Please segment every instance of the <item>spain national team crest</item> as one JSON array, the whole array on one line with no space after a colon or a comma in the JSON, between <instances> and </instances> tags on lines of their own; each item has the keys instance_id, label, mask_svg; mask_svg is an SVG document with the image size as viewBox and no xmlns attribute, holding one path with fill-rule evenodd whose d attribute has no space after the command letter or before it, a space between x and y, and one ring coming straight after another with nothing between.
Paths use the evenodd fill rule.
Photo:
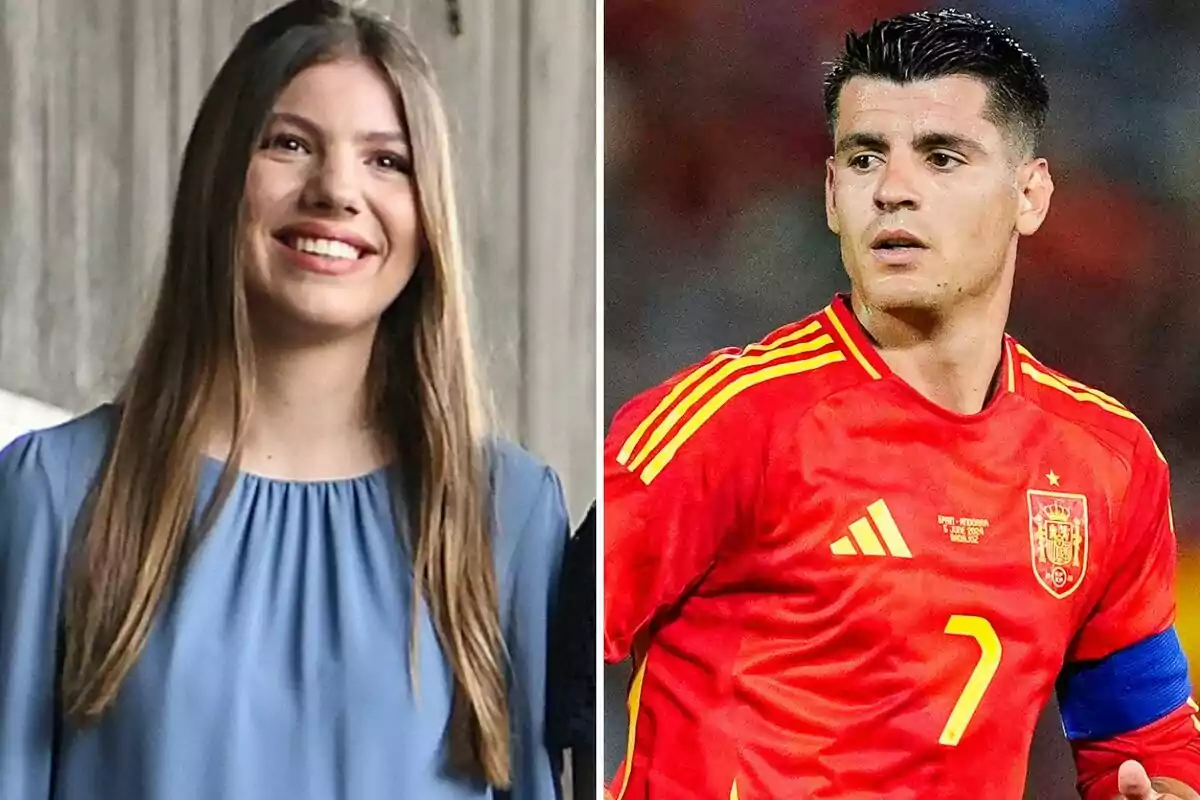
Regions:
<instances>
[{"instance_id":1,"label":"spain national team crest","mask_svg":"<svg viewBox=\"0 0 1200 800\"><path fill-rule=\"evenodd\" d=\"M1038 581L1053 596L1060 599L1067 597L1080 585L1086 573L1088 556L1088 524L1087 499L1084 495L1035 490L1027 491L1028 501L1032 566Z\"/></svg>"}]
</instances>

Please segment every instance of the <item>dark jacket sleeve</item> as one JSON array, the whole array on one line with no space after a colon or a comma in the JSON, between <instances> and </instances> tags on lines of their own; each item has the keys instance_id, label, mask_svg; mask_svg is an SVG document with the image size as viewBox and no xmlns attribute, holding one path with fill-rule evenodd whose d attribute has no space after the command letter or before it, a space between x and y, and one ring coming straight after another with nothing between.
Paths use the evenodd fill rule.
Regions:
<instances>
[{"instance_id":1,"label":"dark jacket sleeve","mask_svg":"<svg viewBox=\"0 0 1200 800\"><path fill-rule=\"evenodd\" d=\"M567 749L592 753L596 740L596 569L597 557L596 508L594 503L568 545L560 587L559 604L553 624L552 642L549 656L548 733L550 749L560 752Z\"/></svg>"}]
</instances>

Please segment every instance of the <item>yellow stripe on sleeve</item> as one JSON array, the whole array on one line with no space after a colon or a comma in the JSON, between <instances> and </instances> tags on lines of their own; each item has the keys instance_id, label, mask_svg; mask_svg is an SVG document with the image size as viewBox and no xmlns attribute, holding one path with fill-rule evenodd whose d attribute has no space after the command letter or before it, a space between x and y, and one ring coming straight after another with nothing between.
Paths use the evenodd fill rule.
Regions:
<instances>
[{"instance_id":1,"label":"yellow stripe on sleeve","mask_svg":"<svg viewBox=\"0 0 1200 800\"><path fill-rule=\"evenodd\" d=\"M818 350L833 344L832 338L826 333L812 339L804 340L786 347L773 348L758 355L741 356L728 361L692 389L687 396L678 402L657 426L635 457L624 466L635 472L645 460L697 403L714 388L735 373L743 370L761 367L771 362Z\"/></svg>"},{"instance_id":2,"label":"yellow stripe on sleeve","mask_svg":"<svg viewBox=\"0 0 1200 800\"><path fill-rule=\"evenodd\" d=\"M1022 372L1041 384L1054 388L1068 395L1081 402L1092 403L1115 415L1136 421L1137 417L1122 406L1112 404L1090 390L1074 388L1065 381L1057 376L1039 370L1028 362L1022 362Z\"/></svg>"},{"instance_id":3,"label":"yellow stripe on sleeve","mask_svg":"<svg viewBox=\"0 0 1200 800\"><path fill-rule=\"evenodd\" d=\"M721 354L702 363L680 380L625 441L617 457L618 463L628 466L629 459L647 431L664 412L689 388L719 365L749 353L769 351L817 332L821 326L818 320L803 328L768 344L751 345L737 354Z\"/></svg>"},{"instance_id":4,"label":"yellow stripe on sleeve","mask_svg":"<svg viewBox=\"0 0 1200 800\"><path fill-rule=\"evenodd\" d=\"M751 372L738 378L725 387L699 409L645 467L641 474L642 481L646 484L651 483L669 463L678 451L704 423L734 397L749 388L777 378L803 373L845 360L845 355L839 350L833 350L804 360L775 365Z\"/></svg>"},{"instance_id":5,"label":"yellow stripe on sleeve","mask_svg":"<svg viewBox=\"0 0 1200 800\"><path fill-rule=\"evenodd\" d=\"M1060 381L1067 386L1077 389L1083 390L1095 395L1110 404L1122 408L1126 407L1116 399L1100 390L1077 381L1062 376L1058 376ZM1017 348L1020 353L1025 356L1037 365L1045 367L1032 353L1023 346L1018 343Z\"/></svg>"},{"instance_id":6,"label":"yellow stripe on sleeve","mask_svg":"<svg viewBox=\"0 0 1200 800\"><path fill-rule=\"evenodd\" d=\"M641 693L648 659L648 655L643 657L633 680L628 697L628 723L627 744L624 769L624 773L620 790L617 795L617 800L622 800L628 787L632 768L633 754L636 738L636 731L641 699Z\"/></svg>"},{"instance_id":7,"label":"yellow stripe on sleeve","mask_svg":"<svg viewBox=\"0 0 1200 800\"><path fill-rule=\"evenodd\" d=\"M1090 389L1076 389L1058 377L1041 371L1028 362L1023 362L1021 367L1022 373L1027 375L1040 384L1056 389L1070 396L1079 401L1093 404L1117 416L1137 422L1147 434L1160 460L1166 463L1166 459L1146 427L1138 417L1119 404L1115 405L1105 400L1097 393Z\"/></svg>"},{"instance_id":8,"label":"yellow stripe on sleeve","mask_svg":"<svg viewBox=\"0 0 1200 800\"><path fill-rule=\"evenodd\" d=\"M1005 349L1007 381L1007 391L1012 392L1016 392L1015 367L1015 362L1016 358L1008 341L1004 345Z\"/></svg>"}]
</instances>

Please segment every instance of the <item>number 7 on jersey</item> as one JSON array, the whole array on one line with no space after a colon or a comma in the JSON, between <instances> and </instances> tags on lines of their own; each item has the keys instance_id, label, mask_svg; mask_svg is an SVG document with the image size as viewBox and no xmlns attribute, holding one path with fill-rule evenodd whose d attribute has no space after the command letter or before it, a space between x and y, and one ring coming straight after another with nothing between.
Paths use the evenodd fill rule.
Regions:
<instances>
[{"instance_id":1,"label":"number 7 on jersey","mask_svg":"<svg viewBox=\"0 0 1200 800\"><path fill-rule=\"evenodd\" d=\"M942 731L938 743L950 746L957 746L996 672L1002 656L1002 646L990 622L982 617L966 615L952 615L945 626L945 633L973 638L980 646L981 654Z\"/></svg>"}]
</instances>

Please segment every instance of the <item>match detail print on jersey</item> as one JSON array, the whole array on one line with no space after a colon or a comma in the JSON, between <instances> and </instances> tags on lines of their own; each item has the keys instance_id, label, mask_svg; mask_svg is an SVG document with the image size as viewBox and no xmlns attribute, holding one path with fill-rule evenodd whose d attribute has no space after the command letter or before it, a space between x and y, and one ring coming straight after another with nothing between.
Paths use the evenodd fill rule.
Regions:
<instances>
[{"instance_id":1,"label":"match detail print on jersey","mask_svg":"<svg viewBox=\"0 0 1200 800\"><path fill-rule=\"evenodd\" d=\"M830 545L830 550L834 555L845 556L884 556L889 555L901 558L913 558L910 550L884 500L880 499L868 505L868 516L861 518L850 524L849 529L853 538L842 536Z\"/></svg>"},{"instance_id":2,"label":"match detail print on jersey","mask_svg":"<svg viewBox=\"0 0 1200 800\"><path fill-rule=\"evenodd\" d=\"M976 545L982 541L991 524L990 520L985 518L965 517L943 514L939 514L936 522L951 543Z\"/></svg>"},{"instance_id":3,"label":"match detail print on jersey","mask_svg":"<svg viewBox=\"0 0 1200 800\"><path fill-rule=\"evenodd\" d=\"M823 330L820 320L772 341L748 346L740 351L716 353L680 379L657 406L638 426L624 443L617 457L618 462L639 476L643 483L650 484L671 461L682 446L715 414L736 396L757 385L777 378L811 371L846 359L846 355Z\"/></svg>"}]
</instances>

